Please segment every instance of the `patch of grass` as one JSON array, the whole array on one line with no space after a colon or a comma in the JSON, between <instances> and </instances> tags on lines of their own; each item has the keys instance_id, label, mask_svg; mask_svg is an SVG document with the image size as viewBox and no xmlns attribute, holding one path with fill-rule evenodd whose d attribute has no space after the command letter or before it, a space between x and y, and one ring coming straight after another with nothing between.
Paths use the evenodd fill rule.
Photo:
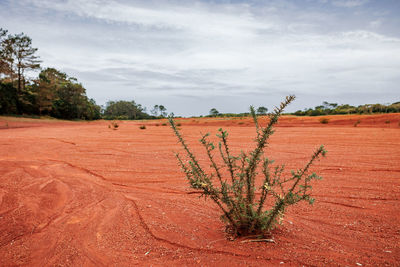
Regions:
<instances>
[{"instance_id":1,"label":"patch of grass","mask_svg":"<svg viewBox=\"0 0 400 267\"><path fill-rule=\"evenodd\" d=\"M146 129L146 126L145 125L141 125L139 128L139 129L143 129L141 130Z\"/></svg>"},{"instance_id":2,"label":"patch of grass","mask_svg":"<svg viewBox=\"0 0 400 267\"><path fill-rule=\"evenodd\" d=\"M164 126L167 126L167 123L163 123L160 125Z\"/></svg>"},{"instance_id":3,"label":"patch of grass","mask_svg":"<svg viewBox=\"0 0 400 267\"><path fill-rule=\"evenodd\" d=\"M265 155L264 151L269 142L269 138L274 132L274 127L286 106L296 98L294 96L290 96L269 114L269 123L264 127L259 125L256 113L253 107L249 107L256 127L255 149L247 152L243 151L238 155L233 155L228 142L228 133L220 128L216 136L219 140L218 145L208 140L209 132L199 139L205 150L211 169L205 169L187 145L172 117L169 118L169 122L185 153L184 157L177 153L176 156L180 167L185 174L191 188L198 190L204 198L209 198L218 206L222 213L221 219L226 225L226 231L231 237L253 235L265 236L269 235L271 230L281 223L287 207L306 200L311 205L314 201L310 194L312 189L311 181L322 178L314 173L310 173L310 167L320 156L324 156L326 152L323 146L318 147L303 168L292 171L288 176L284 171L284 165L273 165L274 161ZM262 176L262 186L258 187L255 179ZM221 161L215 161L215 152L220 155Z\"/></svg>"},{"instance_id":4,"label":"patch of grass","mask_svg":"<svg viewBox=\"0 0 400 267\"><path fill-rule=\"evenodd\" d=\"M330 120L327 118L321 118L320 117L319 122L323 124L328 124Z\"/></svg>"}]
</instances>

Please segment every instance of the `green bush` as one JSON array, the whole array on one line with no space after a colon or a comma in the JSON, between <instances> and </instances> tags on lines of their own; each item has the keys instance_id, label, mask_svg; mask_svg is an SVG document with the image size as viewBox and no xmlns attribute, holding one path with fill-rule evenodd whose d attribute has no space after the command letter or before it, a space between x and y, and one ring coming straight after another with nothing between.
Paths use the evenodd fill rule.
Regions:
<instances>
[{"instance_id":1,"label":"green bush","mask_svg":"<svg viewBox=\"0 0 400 267\"><path fill-rule=\"evenodd\" d=\"M145 125L141 125L139 128L143 130L144 129L146 129L146 126Z\"/></svg>"},{"instance_id":2,"label":"green bush","mask_svg":"<svg viewBox=\"0 0 400 267\"><path fill-rule=\"evenodd\" d=\"M119 123L115 121L112 121L108 126L108 128L115 130L117 130L119 126Z\"/></svg>"},{"instance_id":3,"label":"green bush","mask_svg":"<svg viewBox=\"0 0 400 267\"><path fill-rule=\"evenodd\" d=\"M329 123L329 119L327 118L320 118L319 122L320 120L320 123L324 124L328 124Z\"/></svg>"},{"instance_id":4,"label":"green bush","mask_svg":"<svg viewBox=\"0 0 400 267\"><path fill-rule=\"evenodd\" d=\"M218 148L223 164L218 164L214 157L215 144L207 139L210 134L206 134L199 140L205 149L211 168L210 172L205 170L187 145L171 116L169 120L170 124L185 152L186 158L181 157L177 152L176 157L191 187L200 191L201 196L208 197L220 208L223 214L221 218L226 225L226 231L233 236L259 235L263 236L269 233L282 219L287 207L304 200L312 204L315 200L309 196L312 188L310 184L313 179L322 179L314 173L309 174L310 167L320 156L324 156L326 152L323 146L319 147L313 154L304 168L293 171L288 177L284 173L284 165L272 167L273 161L264 155L264 151L268 143L269 138L274 132L274 127L286 106L296 98L290 95L286 100L269 115L269 124L264 128L259 125L254 107L249 107L254 121L257 133L255 149L249 152L242 151L238 156L232 155L228 143L228 133L220 128L218 136L219 140ZM262 186L257 189L256 180L259 174L263 176ZM258 191L259 198L255 197Z\"/></svg>"}]
</instances>

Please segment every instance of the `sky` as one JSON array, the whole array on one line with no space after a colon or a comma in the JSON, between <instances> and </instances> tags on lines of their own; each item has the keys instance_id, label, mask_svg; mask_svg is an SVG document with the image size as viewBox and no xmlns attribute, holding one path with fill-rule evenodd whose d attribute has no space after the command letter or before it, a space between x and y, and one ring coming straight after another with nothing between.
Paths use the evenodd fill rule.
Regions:
<instances>
[{"instance_id":1,"label":"sky","mask_svg":"<svg viewBox=\"0 0 400 267\"><path fill-rule=\"evenodd\" d=\"M295 94L298 98L286 111L293 111L319 105L324 101L356 105L371 103L392 103L400 100L400 0L273 0L269 1L253 0L216 0L212 1L168 0L0 0L0 27L8 29L10 33L24 33L31 37L42 61L42 67L53 67L77 78L86 88L88 97L95 99L97 103L102 105L111 100L133 100L149 109L156 104L163 104L168 111L180 116L206 115L212 107L221 112L247 112L250 105L266 107L270 110L289 94Z\"/></svg>"}]
</instances>

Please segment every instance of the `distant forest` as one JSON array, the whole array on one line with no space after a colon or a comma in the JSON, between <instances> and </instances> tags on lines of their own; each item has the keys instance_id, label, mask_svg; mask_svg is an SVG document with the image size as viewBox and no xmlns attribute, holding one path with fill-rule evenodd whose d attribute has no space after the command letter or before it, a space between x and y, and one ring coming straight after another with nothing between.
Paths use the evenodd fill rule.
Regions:
<instances>
[{"instance_id":1,"label":"distant forest","mask_svg":"<svg viewBox=\"0 0 400 267\"><path fill-rule=\"evenodd\" d=\"M17 34L7 34L8 30L0 29L0 114L9 114L46 115L63 119L79 119L92 120L101 118L101 110L94 100L87 97L85 88L75 78L71 77L64 73L53 68L41 69L40 65L41 61L36 54L38 49L32 47L32 40L23 33ZM32 79L27 75L40 71L39 76Z\"/></svg>"},{"instance_id":2,"label":"distant forest","mask_svg":"<svg viewBox=\"0 0 400 267\"><path fill-rule=\"evenodd\" d=\"M342 104L323 102L323 104L315 107L316 108L310 108L303 110L304 111L299 110L291 114L299 116L314 116L327 115L350 114L363 114L384 113L396 113L400 112L400 102L396 102L391 104L386 105L380 104L368 104L356 106L352 106L348 104Z\"/></svg>"},{"instance_id":3,"label":"distant forest","mask_svg":"<svg viewBox=\"0 0 400 267\"><path fill-rule=\"evenodd\" d=\"M7 30L0 28L0 115L12 115L49 116L62 119L75 120L73 119L86 120L94 120L103 118L108 119L149 119L162 117L167 115L166 108L162 105L155 105L151 111L152 115L147 114L145 108L133 101L109 101L104 108L96 104L95 100L87 98L86 90L78 80L54 68L41 68L41 61L37 55L38 49L32 47L32 39L23 33L17 34L8 34ZM33 73L39 73L37 77L32 78Z\"/></svg>"},{"instance_id":4,"label":"distant forest","mask_svg":"<svg viewBox=\"0 0 400 267\"><path fill-rule=\"evenodd\" d=\"M329 103L325 101L320 105L313 108L308 108L291 113L287 113L290 115L303 116L316 116L329 115L352 114L363 114L386 113L400 113L400 102L396 102L391 104L386 105L380 104L368 104L356 106L352 106L348 104ZM214 108L209 111L209 115L206 115L206 117L246 117L250 116L250 113L221 113L217 111L218 110ZM268 110L268 109L262 106L255 110L258 115L266 115Z\"/></svg>"},{"instance_id":5,"label":"distant forest","mask_svg":"<svg viewBox=\"0 0 400 267\"><path fill-rule=\"evenodd\" d=\"M162 105L155 105L148 114L145 107L133 101L109 101L104 108L96 104L95 100L87 98L86 90L78 80L54 68L41 68L41 61L37 55L37 48L32 48L32 39L23 33L17 34L8 34L7 30L0 28L0 115L13 115L48 116L63 119L73 120L75 119L84 120L109 119L130 120L162 118L168 116L167 109ZM357 107L346 104L340 105L333 103L323 102L322 105L291 113L298 116L312 116L342 114L363 114L400 112L400 101L389 105L375 104L362 105ZM214 108L209 113L208 117L238 117L249 116L249 113L220 113ZM268 108L260 107L256 110L259 115L267 115ZM32 73L39 73L37 77L32 78Z\"/></svg>"}]
</instances>

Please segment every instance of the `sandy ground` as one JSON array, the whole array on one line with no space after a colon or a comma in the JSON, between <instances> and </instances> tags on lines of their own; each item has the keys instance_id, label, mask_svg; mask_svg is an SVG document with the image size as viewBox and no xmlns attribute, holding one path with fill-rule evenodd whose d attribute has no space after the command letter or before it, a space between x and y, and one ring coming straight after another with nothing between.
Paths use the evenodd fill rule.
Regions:
<instances>
[{"instance_id":1,"label":"sandy ground","mask_svg":"<svg viewBox=\"0 0 400 267\"><path fill-rule=\"evenodd\" d=\"M320 123L321 117L284 117L265 152L279 164L285 163L288 169L302 167L316 147L323 143L328 151L327 157L316 164L312 169L325 178L314 184L313 196L317 199L314 205L302 204L289 208L283 224L273 234L276 243L249 243L240 238L232 241L226 239L218 208L210 201L205 201L188 188L185 178L178 168L173 151L181 151L170 128L163 125L166 121L121 122L118 130L108 129L109 122L68 122L0 117L0 266L132 266L177 266L188 265L211 266L274 266L328 266L400 266L400 114L365 116L324 116L330 120L327 124ZM228 130L232 151L249 150L253 145L254 131L249 119L180 119L182 131L196 152L202 151L198 143L200 133L215 132L221 126ZM138 129L143 123L147 129Z\"/></svg>"}]
</instances>

